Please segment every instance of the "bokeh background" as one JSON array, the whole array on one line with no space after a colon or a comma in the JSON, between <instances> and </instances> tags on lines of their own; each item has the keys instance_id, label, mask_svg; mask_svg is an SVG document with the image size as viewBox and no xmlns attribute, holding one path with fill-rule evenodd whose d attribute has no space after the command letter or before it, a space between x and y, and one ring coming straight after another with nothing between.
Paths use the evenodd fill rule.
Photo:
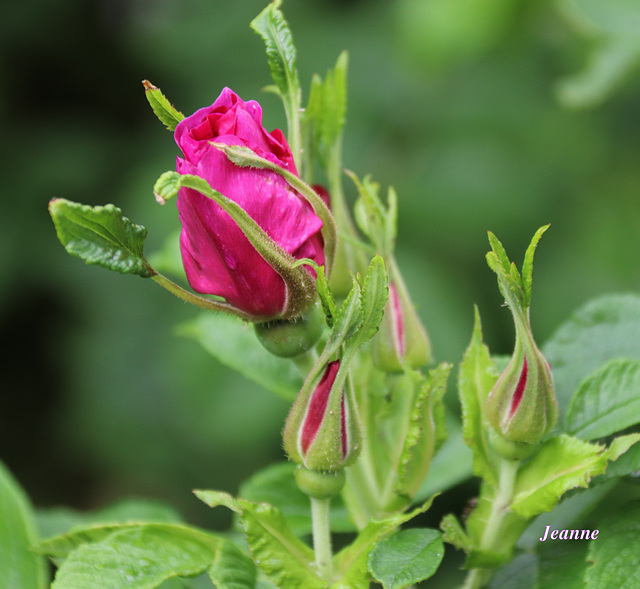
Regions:
<instances>
[{"instance_id":1,"label":"bokeh background","mask_svg":"<svg viewBox=\"0 0 640 589\"><path fill-rule=\"evenodd\" d=\"M68 256L58 241L46 205L55 196L94 205L114 203L131 219L148 227L147 253L158 250L179 227L174 205L157 206L150 190L158 175L173 167L178 148L146 103L140 80L149 78L186 114L211 103L227 85L246 99L260 99L267 129L284 126L284 114L277 97L260 92L270 81L261 39L248 27L266 0L29 0L0 6L1 225L0 274L1 367L0 455L39 507L64 505L87 510L126 496L143 495L173 502L193 524L222 526L228 523L222 510L209 511L190 494L194 487L232 491L259 467L281 459L280 432L289 405L222 366L195 343L176 334L176 327L197 313L147 280L112 274ZM532 233L542 224L552 223L537 251L532 318L536 338L543 343L569 314L589 298L605 293L640 289L640 77L635 69L639 54L640 9L631 2L611 0L605 8L587 0L287 0L283 7L297 43L300 77L306 90L313 72L325 73L343 49L350 51L349 102L343 164L362 176L372 171L382 186L395 185L400 199L398 256L421 316L433 340L437 360L459 361L470 336L474 303L479 305L488 342L495 353L510 353L513 336L511 323L485 260L488 228L496 233L519 264ZM460 498L470 497L468 484L457 491Z\"/></svg>"}]
</instances>

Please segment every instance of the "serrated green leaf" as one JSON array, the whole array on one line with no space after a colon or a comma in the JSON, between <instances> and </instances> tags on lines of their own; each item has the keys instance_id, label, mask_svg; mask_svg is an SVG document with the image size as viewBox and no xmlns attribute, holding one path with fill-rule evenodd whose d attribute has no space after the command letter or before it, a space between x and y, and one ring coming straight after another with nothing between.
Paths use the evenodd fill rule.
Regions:
<instances>
[{"instance_id":1,"label":"serrated green leaf","mask_svg":"<svg viewBox=\"0 0 640 589\"><path fill-rule=\"evenodd\" d=\"M158 88L146 80L144 80L143 85L145 89L145 95L154 112L158 118L170 131L174 131L177 125L185 116L175 108L166 98Z\"/></svg>"},{"instance_id":2,"label":"serrated green leaf","mask_svg":"<svg viewBox=\"0 0 640 589\"><path fill-rule=\"evenodd\" d=\"M636 503L626 506L606 520L599 524L599 535L596 540L590 542L587 559L591 564L586 570L586 589L634 589L640 586L640 570L638 559L640 552L640 505Z\"/></svg>"},{"instance_id":3,"label":"serrated green leaf","mask_svg":"<svg viewBox=\"0 0 640 589\"><path fill-rule=\"evenodd\" d=\"M583 382L571 401L564 421L567 432L587 440L602 438L608 436L640 422L640 360L612 360Z\"/></svg>"},{"instance_id":4,"label":"serrated green leaf","mask_svg":"<svg viewBox=\"0 0 640 589\"><path fill-rule=\"evenodd\" d=\"M224 364L272 392L288 400L294 400L302 385L302 378L291 362L285 359L276 357L267 352L257 339L251 326L227 315L206 313L201 314L194 320L181 325L178 334L195 339L206 350Z\"/></svg>"},{"instance_id":5,"label":"serrated green leaf","mask_svg":"<svg viewBox=\"0 0 640 589\"><path fill-rule=\"evenodd\" d=\"M254 561L274 584L281 589L295 589L302 587L313 589L322 589L327 585L317 574L313 567L314 557L313 551L296 537L288 527L282 513L274 506L264 503L255 503L242 499L236 499L225 493L214 491L195 491L196 496L211 507L223 505L239 514L248 544Z\"/></svg>"},{"instance_id":6,"label":"serrated green leaf","mask_svg":"<svg viewBox=\"0 0 640 589\"><path fill-rule=\"evenodd\" d=\"M369 554L368 567L373 577L382 584L385 589L402 589L431 577L436 572L444 555L444 547L442 541L442 535L438 530L421 528L413 528L398 532L391 536L380 541Z\"/></svg>"},{"instance_id":7,"label":"serrated green leaf","mask_svg":"<svg viewBox=\"0 0 640 589\"><path fill-rule=\"evenodd\" d=\"M126 274L134 274L144 277L151 277L155 272L143 256L143 245L148 231L144 227L133 223L123 215L120 209L111 204L93 207L72 202L65 199L53 199L49 204L49 211L53 220L60 241L68 253L82 259L88 264L96 264L111 270Z\"/></svg>"},{"instance_id":8,"label":"serrated green leaf","mask_svg":"<svg viewBox=\"0 0 640 589\"><path fill-rule=\"evenodd\" d=\"M300 127L300 88L298 74L296 67L297 55L290 28L279 8L282 0L273 0L251 23L250 27L261 36L265 44L268 62L272 78L282 98L285 109L288 125L288 139L295 162L299 166L301 142Z\"/></svg>"},{"instance_id":9,"label":"serrated green leaf","mask_svg":"<svg viewBox=\"0 0 640 589\"><path fill-rule=\"evenodd\" d=\"M577 487L586 487L591 478L604 472L610 455L603 446L588 443L572 437L562 435L545 442L533 457L523 465L517 476L511 508L516 513L525 518L529 518L552 509L567 490Z\"/></svg>"},{"instance_id":10,"label":"serrated green leaf","mask_svg":"<svg viewBox=\"0 0 640 589\"><path fill-rule=\"evenodd\" d=\"M271 465L259 471L241 485L238 496L255 503L268 503L279 509L292 532L297 536L309 535L312 531L309 497L300 490L295 481L294 476L296 465L290 462L284 462ZM336 497L331 500L330 521L331 530L335 532L354 532L355 528L340 497Z\"/></svg>"},{"instance_id":11,"label":"serrated green leaf","mask_svg":"<svg viewBox=\"0 0 640 589\"><path fill-rule=\"evenodd\" d=\"M541 237L549 227L549 224L538 229L534 235L525 253L522 271L522 281L525 298L525 306L528 307L530 306L534 255L537 245Z\"/></svg>"},{"instance_id":12,"label":"serrated green leaf","mask_svg":"<svg viewBox=\"0 0 640 589\"><path fill-rule=\"evenodd\" d=\"M231 542L222 542L216 551L215 558L213 564L208 571L209 577L217 589L254 589L256 585L257 570L252 560Z\"/></svg>"},{"instance_id":13,"label":"serrated green leaf","mask_svg":"<svg viewBox=\"0 0 640 589\"><path fill-rule=\"evenodd\" d=\"M543 352L552 367L555 388L562 416L566 414L571 400L582 381L591 375L596 370L612 359L623 358L640 360L640 297L636 293L627 295L609 295L589 302L579 309L563 324L543 347Z\"/></svg>"},{"instance_id":14,"label":"serrated green leaf","mask_svg":"<svg viewBox=\"0 0 640 589\"><path fill-rule=\"evenodd\" d=\"M48 585L45 559L30 550L37 538L32 510L28 500L23 491L5 466L0 461L0 587L26 589L43 589Z\"/></svg>"},{"instance_id":15,"label":"serrated green leaf","mask_svg":"<svg viewBox=\"0 0 640 589\"><path fill-rule=\"evenodd\" d=\"M497 482L494 463L487 436L490 426L484 414L484 408L488 395L499 378L495 366L488 349L482 339L482 331L479 313L476 307L474 326L472 338L459 369L458 384L458 390L462 406L463 432L464 442L473 450L473 473L490 482Z\"/></svg>"},{"instance_id":16,"label":"serrated green leaf","mask_svg":"<svg viewBox=\"0 0 640 589\"><path fill-rule=\"evenodd\" d=\"M358 344L361 345L370 340L377 332L384 313L384 307L388 297L388 278L384 262L381 256L377 255L371 260L361 291L362 323L358 337Z\"/></svg>"},{"instance_id":17,"label":"serrated green leaf","mask_svg":"<svg viewBox=\"0 0 640 589\"><path fill-rule=\"evenodd\" d=\"M352 288L346 298L341 305L336 314L335 324L329 334L325 351L333 346L340 345L351 338L359 328L362 323L362 313L361 290L358 283L354 281Z\"/></svg>"},{"instance_id":18,"label":"serrated green leaf","mask_svg":"<svg viewBox=\"0 0 640 589\"><path fill-rule=\"evenodd\" d=\"M370 585L367 565L369 554L378 541L391 533L401 525L429 509L435 497L433 497L422 505L408 513L403 513L381 520L371 520L351 544L339 552L334 558L335 567L340 575L340 579L331 585L329 589L368 589Z\"/></svg>"},{"instance_id":19,"label":"serrated green leaf","mask_svg":"<svg viewBox=\"0 0 640 589\"><path fill-rule=\"evenodd\" d=\"M120 589L124 587L132 589L151 589L174 577L194 576L206 571L213 561L221 540L213 535L183 526L167 524L145 524L136 526L123 526L97 541L84 543L70 553L57 572L52 589Z\"/></svg>"}]
</instances>

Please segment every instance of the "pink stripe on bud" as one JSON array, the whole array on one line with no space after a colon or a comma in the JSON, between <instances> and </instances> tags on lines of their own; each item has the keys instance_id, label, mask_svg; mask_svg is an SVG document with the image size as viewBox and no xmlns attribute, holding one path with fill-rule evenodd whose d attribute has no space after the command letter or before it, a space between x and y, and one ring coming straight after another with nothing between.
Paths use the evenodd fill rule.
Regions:
<instances>
[{"instance_id":1,"label":"pink stripe on bud","mask_svg":"<svg viewBox=\"0 0 640 589\"><path fill-rule=\"evenodd\" d=\"M395 347L399 358L404 358L406 346L405 341L404 320L402 306L395 285L391 282L389 286L390 293L394 341Z\"/></svg>"},{"instance_id":2,"label":"pink stripe on bud","mask_svg":"<svg viewBox=\"0 0 640 589\"><path fill-rule=\"evenodd\" d=\"M322 377L311 396L301 430L300 437L300 445L303 455L306 455L318 432L324 418L327 405L331 390L339 369L340 361L336 360L328 364ZM347 436L345 432L343 439Z\"/></svg>"},{"instance_id":3,"label":"pink stripe on bud","mask_svg":"<svg viewBox=\"0 0 640 589\"><path fill-rule=\"evenodd\" d=\"M509 417L512 418L519 406L522 400L525 388L527 381L528 371L528 367L526 357L523 357L523 365L521 373L513 396L511 402Z\"/></svg>"}]
</instances>

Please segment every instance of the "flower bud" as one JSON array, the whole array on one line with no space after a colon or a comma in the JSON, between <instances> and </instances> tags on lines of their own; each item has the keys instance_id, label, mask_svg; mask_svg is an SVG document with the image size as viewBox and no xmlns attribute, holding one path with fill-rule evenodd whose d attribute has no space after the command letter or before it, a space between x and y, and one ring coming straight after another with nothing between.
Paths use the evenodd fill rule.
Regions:
<instances>
[{"instance_id":1,"label":"flower bud","mask_svg":"<svg viewBox=\"0 0 640 589\"><path fill-rule=\"evenodd\" d=\"M534 342L531 332L528 317L522 317L514 313L516 328L516 345L511 361L488 396L486 407L487 417L498 434L510 442L535 444L552 429L558 419L558 408L550 368L546 360Z\"/></svg>"},{"instance_id":2,"label":"flower bud","mask_svg":"<svg viewBox=\"0 0 640 589\"><path fill-rule=\"evenodd\" d=\"M361 444L361 432L354 400L349 388L345 387L346 369L341 371L341 363L339 359L327 364L318 378L317 371L312 370L289 414L284 431L284 448L291 460L312 471L335 471L352 463L358 456Z\"/></svg>"},{"instance_id":3,"label":"flower bud","mask_svg":"<svg viewBox=\"0 0 640 589\"><path fill-rule=\"evenodd\" d=\"M372 341L373 358L376 366L385 372L402 372L407 369L419 369L430 361L431 350L430 341L410 299L406 288L397 272L395 264L390 264L391 272L391 280L389 284L389 297L385 306L384 316L378 333Z\"/></svg>"}]
</instances>

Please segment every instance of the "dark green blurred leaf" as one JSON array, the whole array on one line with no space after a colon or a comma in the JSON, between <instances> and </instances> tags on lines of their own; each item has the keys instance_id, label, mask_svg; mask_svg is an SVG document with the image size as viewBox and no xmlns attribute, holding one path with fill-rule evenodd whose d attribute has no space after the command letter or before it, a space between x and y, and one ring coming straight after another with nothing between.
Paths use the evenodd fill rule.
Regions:
<instances>
[{"instance_id":1,"label":"dark green blurred leaf","mask_svg":"<svg viewBox=\"0 0 640 589\"><path fill-rule=\"evenodd\" d=\"M62 507L38 510L36 514L38 527L42 538L48 538L64 534L73 528L84 527L99 524L110 524L140 522L155 522L178 523L183 520L173 506L156 501L145 499L125 499L114 504L92 512L82 512Z\"/></svg>"},{"instance_id":2,"label":"dark green blurred leaf","mask_svg":"<svg viewBox=\"0 0 640 589\"><path fill-rule=\"evenodd\" d=\"M53 199L49 205L49 210L55 225L58 237L69 254L82 258L87 264L96 264L111 270L126 274L134 274L144 277L150 277L154 272L143 256L143 245L148 231L144 227L133 223L122 215L122 211L113 205L91 207L63 199Z\"/></svg>"},{"instance_id":3,"label":"dark green blurred leaf","mask_svg":"<svg viewBox=\"0 0 640 589\"><path fill-rule=\"evenodd\" d=\"M608 0L604 2L597 0L559 0L559 7L578 33L593 40L591 54L583 71L566 78L559 83L557 89L558 98L564 105L575 108L592 107L606 100L640 65L640 4L635 0Z\"/></svg>"},{"instance_id":4,"label":"dark green blurred leaf","mask_svg":"<svg viewBox=\"0 0 640 589\"><path fill-rule=\"evenodd\" d=\"M444 547L442 541L442 535L438 530L418 528L414 528L401 531L378 542L369 555L368 562L368 568L374 578L383 584L384 589L401 589L417 583L430 577L436 572L444 555Z\"/></svg>"},{"instance_id":5,"label":"dark green blurred leaf","mask_svg":"<svg viewBox=\"0 0 640 589\"><path fill-rule=\"evenodd\" d=\"M43 589L47 586L45 562L43 558L30 550L36 539L36 535L32 511L27 498L17 483L4 465L0 463L0 587L10 589Z\"/></svg>"},{"instance_id":6,"label":"dark green blurred leaf","mask_svg":"<svg viewBox=\"0 0 640 589\"><path fill-rule=\"evenodd\" d=\"M522 554L517 556L509 563L498 568L492 577L487 589L542 589L538 584L538 560L535 554Z\"/></svg>"},{"instance_id":7,"label":"dark green blurred leaf","mask_svg":"<svg viewBox=\"0 0 640 589\"><path fill-rule=\"evenodd\" d=\"M572 399L568 409L565 421L567 432L587 440L603 438L625 429L640 422L640 360L612 360L584 381Z\"/></svg>"},{"instance_id":8,"label":"dark green blurred leaf","mask_svg":"<svg viewBox=\"0 0 640 589\"><path fill-rule=\"evenodd\" d=\"M288 400L294 400L302 385L302 379L292 362L272 355L264 349L255 336L253 327L227 315L207 313L199 315L196 319L181 326L179 330L180 334L194 339L222 363L272 392Z\"/></svg>"}]
</instances>

